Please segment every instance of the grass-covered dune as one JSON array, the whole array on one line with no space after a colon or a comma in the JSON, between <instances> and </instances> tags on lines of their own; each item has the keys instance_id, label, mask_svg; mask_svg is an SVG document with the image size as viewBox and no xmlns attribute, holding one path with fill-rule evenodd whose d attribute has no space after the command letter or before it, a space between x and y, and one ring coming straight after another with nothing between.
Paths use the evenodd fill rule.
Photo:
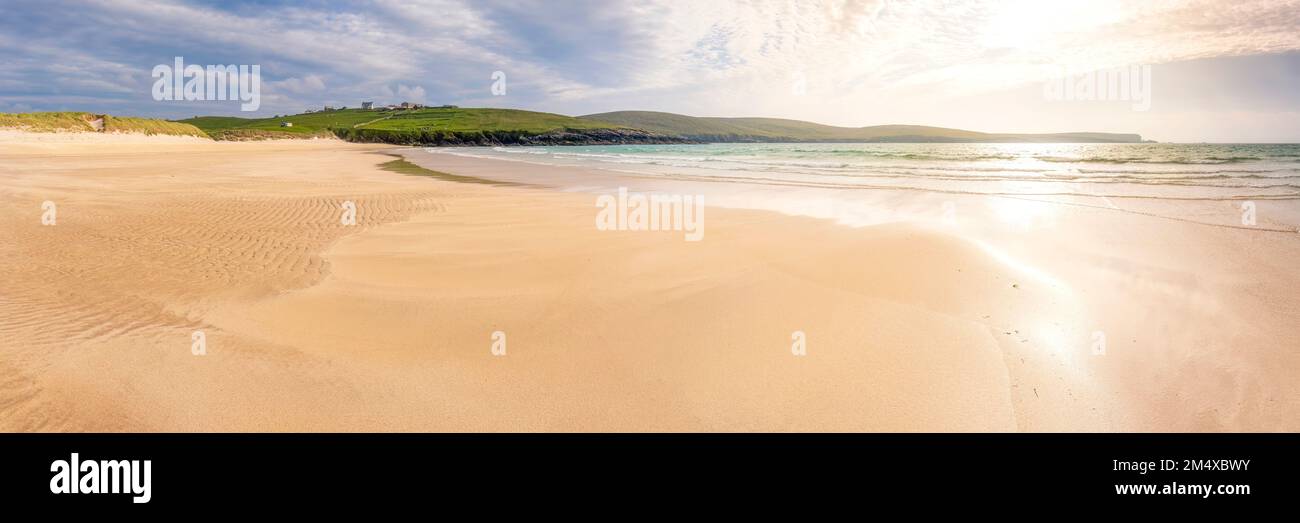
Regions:
<instances>
[{"instance_id":1,"label":"grass-covered dune","mask_svg":"<svg viewBox=\"0 0 1300 523\"><path fill-rule=\"evenodd\" d=\"M69 112L46 112L44 113L32 113L10 114L0 113L0 128L18 129L33 132L76 132L80 131L93 132L99 130L91 123L99 117L87 113Z\"/></svg>"},{"instance_id":2,"label":"grass-covered dune","mask_svg":"<svg viewBox=\"0 0 1300 523\"><path fill-rule=\"evenodd\" d=\"M429 108L422 109L386 111L354 109L333 110L271 118L249 119L230 117L198 117L178 121L201 129L216 139L231 140L270 138L302 138L333 135L349 141L387 143L410 145L460 145L602 143L677 143L685 140L591 119L581 119L557 114L507 109L475 108Z\"/></svg>"},{"instance_id":3,"label":"grass-covered dune","mask_svg":"<svg viewBox=\"0 0 1300 523\"><path fill-rule=\"evenodd\" d=\"M105 114L103 124L105 132L132 132L150 135L166 135L189 136L208 138L207 134L193 125L163 120L131 117L122 117Z\"/></svg>"},{"instance_id":4,"label":"grass-covered dune","mask_svg":"<svg viewBox=\"0 0 1300 523\"><path fill-rule=\"evenodd\" d=\"M104 115L80 112L42 112L12 114L0 113L0 128L20 130L30 132L76 132L137 133L149 135L162 135L208 137L203 131L192 125L164 120Z\"/></svg>"},{"instance_id":5,"label":"grass-covered dune","mask_svg":"<svg viewBox=\"0 0 1300 523\"><path fill-rule=\"evenodd\" d=\"M621 125L656 133L682 136L693 140L711 142L993 142L1034 142L1049 143L1072 142L1099 142L1116 143L1141 142L1140 134L1093 133L1017 134L988 133L936 127L905 125L889 125L862 127L838 127L803 121L772 118L743 118L695 117L670 113L643 111L619 111L578 117Z\"/></svg>"}]
</instances>

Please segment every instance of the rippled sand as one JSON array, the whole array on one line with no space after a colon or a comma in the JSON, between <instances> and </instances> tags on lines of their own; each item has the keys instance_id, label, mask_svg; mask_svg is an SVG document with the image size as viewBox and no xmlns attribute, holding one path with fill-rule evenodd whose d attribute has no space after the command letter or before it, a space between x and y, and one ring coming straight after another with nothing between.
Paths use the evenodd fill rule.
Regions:
<instances>
[{"instance_id":1,"label":"rippled sand","mask_svg":"<svg viewBox=\"0 0 1300 523\"><path fill-rule=\"evenodd\" d=\"M563 168L447 156L421 162L463 176L503 173L534 185L498 186L382 170L392 150L333 141L240 143L0 142L0 429L12 431L551 430L1098 430L1298 430L1300 353L1299 235L1213 227L1084 207L1053 206L1050 219L1004 233L997 206L975 196L956 201L964 223L952 229L908 222L859 227L759 210L708 208L705 240L686 243L679 232L596 231L592 195L548 190L546 181L582 175ZM57 204L57 224L41 225L43 201ZM806 334L807 356L791 354L793 331ZM344 201L355 202L357 225L340 223ZM193 332L205 333L207 355L191 354ZM490 352L496 330L508 336L505 356ZM1106 334L1106 355L1093 355L1096 331Z\"/></svg>"}]
</instances>

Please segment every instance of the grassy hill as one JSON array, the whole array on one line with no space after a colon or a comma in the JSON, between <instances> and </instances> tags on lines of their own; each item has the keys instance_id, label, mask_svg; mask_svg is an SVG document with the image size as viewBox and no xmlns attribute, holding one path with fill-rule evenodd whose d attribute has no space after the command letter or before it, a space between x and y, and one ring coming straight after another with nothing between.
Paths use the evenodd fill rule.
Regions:
<instances>
[{"instance_id":1,"label":"grassy hill","mask_svg":"<svg viewBox=\"0 0 1300 523\"><path fill-rule=\"evenodd\" d=\"M196 126L215 138L232 140L287 137L336 136L353 141L407 144L513 143L568 136L576 140L596 136L654 139L650 133L640 133L616 124L549 113L507 109L475 108L427 108L421 109L386 111L350 109L316 112L273 118L248 119L233 117L198 117L178 121ZM291 123L290 127L281 126L284 122Z\"/></svg>"},{"instance_id":2,"label":"grassy hill","mask_svg":"<svg viewBox=\"0 0 1300 523\"><path fill-rule=\"evenodd\" d=\"M1018 134L997 134L936 127L904 125L890 125L863 127L840 127L795 120L768 118L742 118L694 117L670 113L642 111L619 111L587 115L578 118L611 123L661 134L676 135L700 141L737 142L759 141L780 142L1059 142L1141 142L1141 136L1134 134L1094 133Z\"/></svg>"},{"instance_id":3,"label":"grassy hill","mask_svg":"<svg viewBox=\"0 0 1300 523\"><path fill-rule=\"evenodd\" d=\"M37 132L133 132L154 135L207 136L222 140L249 140L279 138L337 137L352 141L418 145L495 145L500 144L545 145L711 142L948 142L1129 143L1142 141L1138 134L1092 133L1002 134L923 126L893 125L862 127L839 127L789 119L697 117L661 112L623 111L572 117L557 114L509 109L475 108L428 108L390 111L346 109L268 118L205 116L176 121L124 117L78 112L54 112L0 115L0 128L14 128Z\"/></svg>"},{"instance_id":4,"label":"grassy hill","mask_svg":"<svg viewBox=\"0 0 1300 523\"><path fill-rule=\"evenodd\" d=\"M349 128L380 117L373 111L351 110L334 111L310 113L274 118L249 118L214 116L204 116L177 121L195 126L214 138L231 140L269 138L305 138L315 136L331 136L330 128ZM283 128L280 122L291 122L292 126Z\"/></svg>"},{"instance_id":5,"label":"grassy hill","mask_svg":"<svg viewBox=\"0 0 1300 523\"><path fill-rule=\"evenodd\" d=\"M5 114L0 112L0 128L18 129L31 132L117 132L138 133L150 135L169 135L205 137L209 136L193 125L163 120L115 116L78 112L45 112L39 113Z\"/></svg>"},{"instance_id":6,"label":"grassy hill","mask_svg":"<svg viewBox=\"0 0 1300 523\"><path fill-rule=\"evenodd\" d=\"M787 119L694 117L662 112L624 111L573 117L558 114L508 109L476 108L430 108L388 111L352 109L326 111L271 118L197 117L177 122L194 126L216 139L234 140L336 136L350 141L419 145L486 145L509 144L530 145L715 142L1140 142L1140 135L1101 133L999 134L927 126L891 125L850 128Z\"/></svg>"}]
</instances>

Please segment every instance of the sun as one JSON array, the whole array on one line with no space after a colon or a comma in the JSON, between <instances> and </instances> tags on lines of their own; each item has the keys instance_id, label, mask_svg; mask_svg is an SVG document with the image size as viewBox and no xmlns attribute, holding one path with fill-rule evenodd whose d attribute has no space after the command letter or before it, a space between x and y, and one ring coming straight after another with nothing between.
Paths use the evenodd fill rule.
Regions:
<instances>
[{"instance_id":1,"label":"sun","mask_svg":"<svg viewBox=\"0 0 1300 523\"><path fill-rule=\"evenodd\" d=\"M1121 3L1114 0L1101 0L1070 2L1047 0L1011 0L1003 2L993 2L980 30L982 44L991 49L1012 49L1052 53L1073 36L1091 33L1104 26L1120 22L1128 11Z\"/></svg>"}]
</instances>

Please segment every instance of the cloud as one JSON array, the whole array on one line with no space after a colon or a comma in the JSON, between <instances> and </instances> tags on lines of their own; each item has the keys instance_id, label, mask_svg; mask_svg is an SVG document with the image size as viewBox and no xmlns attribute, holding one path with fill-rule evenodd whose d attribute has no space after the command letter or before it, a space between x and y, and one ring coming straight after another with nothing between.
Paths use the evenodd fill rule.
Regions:
<instances>
[{"instance_id":1,"label":"cloud","mask_svg":"<svg viewBox=\"0 0 1300 523\"><path fill-rule=\"evenodd\" d=\"M426 93L424 88L420 86L409 87L405 85L398 85L397 96L403 100L415 103L426 103Z\"/></svg>"},{"instance_id":2,"label":"cloud","mask_svg":"<svg viewBox=\"0 0 1300 523\"><path fill-rule=\"evenodd\" d=\"M578 114L616 109L641 108L714 115L774 115L862 125L893 115L925 115L939 101L978 97L1043 81L1047 64L1082 69L1294 52L1300 49L1300 3L1296 0L1192 0L1059 2L1047 0L833 0L798 2L634 0L559 2L539 0L404 0L218 3L147 0L105 0L88 4L69 0L9 0L0 27L0 50L8 62L0 71L0 100L22 100L41 109L40 99L88 100L150 116L196 110L149 100L149 69L183 55L190 64L259 64L268 90L262 111L272 113L382 99L521 107ZM491 96L491 72L499 70L509 75L509 96ZM806 96L791 97L795 76L806 86Z\"/></svg>"},{"instance_id":3,"label":"cloud","mask_svg":"<svg viewBox=\"0 0 1300 523\"><path fill-rule=\"evenodd\" d=\"M324 80L321 76L315 74L311 74L301 78L294 77L279 81L269 82L266 84L271 90L278 91L282 91L295 94L303 94L321 92L325 90L326 86Z\"/></svg>"},{"instance_id":4,"label":"cloud","mask_svg":"<svg viewBox=\"0 0 1300 523\"><path fill-rule=\"evenodd\" d=\"M15 113L31 112L34 108L32 106L25 103L11 103L13 104L0 103L0 111Z\"/></svg>"}]
</instances>

